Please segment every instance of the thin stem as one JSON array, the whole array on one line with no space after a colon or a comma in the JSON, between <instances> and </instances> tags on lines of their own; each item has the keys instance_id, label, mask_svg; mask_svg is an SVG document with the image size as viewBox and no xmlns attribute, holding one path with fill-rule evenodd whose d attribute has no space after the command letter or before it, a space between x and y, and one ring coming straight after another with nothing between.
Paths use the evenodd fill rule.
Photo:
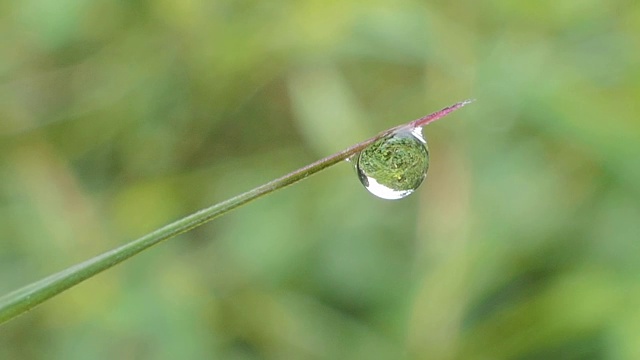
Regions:
<instances>
[{"instance_id":1,"label":"thin stem","mask_svg":"<svg viewBox=\"0 0 640 360\"><path fill-rule=\"evenodd\" d=\"M471 102L467 100L454 105L409 123L383 132L374 137L335 154L329 156L258 187L185 217L126 244L40 280L8 294L0 298L0 323L5 322L33 308L39 304L93 276L131 257L156 244L207 223L217 217L260 197L304 179L311 175L346 159L358 153L374 141L394 130L406 126L424 126Z\"/></svg>"},{"instance_id":2,"label":"thin stem","mask_svg":"<svg viewBox=\"0 0 640 360\"><path fill-rule=\"evenodd\" d=\"M475 101L475 99L467 99L467 100L460 102L436 112L410 122L410 125L414 127L420 127L425 126L436 120L437 120L462 107L471 103Z\"/></svg>"}]
</instances>

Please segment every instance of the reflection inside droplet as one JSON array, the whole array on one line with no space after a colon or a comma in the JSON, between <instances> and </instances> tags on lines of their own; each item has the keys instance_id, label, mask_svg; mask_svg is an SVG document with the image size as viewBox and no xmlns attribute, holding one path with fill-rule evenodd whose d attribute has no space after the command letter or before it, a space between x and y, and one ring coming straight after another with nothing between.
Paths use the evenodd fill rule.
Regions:
<instances>
[{"instance_id":1,"label":"reflection inside droplet","mask_svg":"<svg viewBox=\"0 0 640 360\"><path fill-rule=\"evenodd\" d=\"M377 140L362 151L358 156L355 164L359 179L368 191L374 195L384 199L401 199L414 192L425 179L429 164L429 154L426 142L422 135L421 128L400 130Z\"/></svg>"}]
</instances>

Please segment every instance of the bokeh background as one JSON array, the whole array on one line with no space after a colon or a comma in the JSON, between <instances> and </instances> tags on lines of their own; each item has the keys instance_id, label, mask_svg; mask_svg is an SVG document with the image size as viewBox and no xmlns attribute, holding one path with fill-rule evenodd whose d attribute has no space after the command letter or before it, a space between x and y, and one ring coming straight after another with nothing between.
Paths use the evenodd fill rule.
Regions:
<instances>
[{"instance_id":1,"label":"bokeh background","mask_svg":"<svg viewBox=\"0 0 640 360\"><path fill-rule=\"evenodd\" d=\"M251 188L390 128L469 97L478 101L425 129L432 155L428 179L413 196L397 201L380 200L364 190L349 163L338 165L141 254L0 327L0 359L640 359L640 3L632 0L489 1L165 0L150 1L26 0L0 3L0 292L4 293L117 246L180 217Z\"/></svg>"}]
</instances>

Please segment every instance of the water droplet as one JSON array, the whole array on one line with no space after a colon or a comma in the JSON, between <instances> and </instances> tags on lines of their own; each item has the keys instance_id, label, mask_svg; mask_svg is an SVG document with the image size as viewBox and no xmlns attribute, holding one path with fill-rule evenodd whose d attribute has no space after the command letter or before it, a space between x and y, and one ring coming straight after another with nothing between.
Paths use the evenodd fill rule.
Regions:
<instances>
[{"instance_id":1,"label":"water droplet","mask_svg":"<svg viewBox=\"0 0 640 360\"><path fill-rule=\"evenodd\" d=\"M361 182L370 193L384 199L401 199L414 192L425 179L429 164L429 154L427 144L421 133L421 127L407 130L401 130L381 138L369 145L359 154L355 163L358 176Z\"/></svg>"}]
</instances>

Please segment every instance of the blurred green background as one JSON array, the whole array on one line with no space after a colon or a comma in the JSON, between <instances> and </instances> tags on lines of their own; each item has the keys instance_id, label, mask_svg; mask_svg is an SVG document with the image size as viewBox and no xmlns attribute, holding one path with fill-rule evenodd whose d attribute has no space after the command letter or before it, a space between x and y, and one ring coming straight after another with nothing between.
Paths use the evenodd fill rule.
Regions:
<instances>
[{"instance_id":1,"label":"blurred green background","mask_svg":"<svg viewBox=\"0 0 640 360\"><path fill-rule=\"evenodd\" d=\"M360 185L350 164L341 164L141 254L0 327L0 359L640 359L640 35L640 4L636 1L572 0L520 2L501 0L458 3L445 1L203 0L114 1L102 0L28 0L0 3L0 290L2 294L131 240L177 218L251 188L390 128L469 97L479 101L424 129L432 153L428 179L413 196L396 202L374 198Z\"/></svg>"}]
</instances>

